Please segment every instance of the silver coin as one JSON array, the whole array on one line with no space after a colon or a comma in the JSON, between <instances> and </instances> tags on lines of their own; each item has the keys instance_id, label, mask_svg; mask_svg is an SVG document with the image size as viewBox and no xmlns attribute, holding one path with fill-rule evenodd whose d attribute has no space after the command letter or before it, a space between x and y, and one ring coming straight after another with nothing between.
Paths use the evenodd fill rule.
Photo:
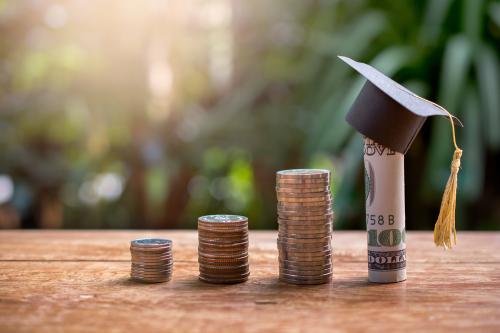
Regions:
<instances>
[{"instance_id":1,"label":"silver coin","mask_svg":"<svg viewBox=\"0 0 500 333\"><path fill-rule=\"evenodd\" d=\"M248 218L244 216L237 215L223 214L216 214L214 215L208 215L200 217L199 218L198 220L203 222L218 223L243 222L247 222Z\"/></svg>"},{"instance_id":2,"label":"silver coin","mask_svg":"<svg viewBox=\"0 0 500 333\"><path fill-rule=\"evenodd\" d=\"M131 240L131 246L142 248L143 247L155 247L153 248L160 247L171 247L172 245L172 241L167 239L151 238L145 238L141 239Z\"/></svg>"}]
</instances>

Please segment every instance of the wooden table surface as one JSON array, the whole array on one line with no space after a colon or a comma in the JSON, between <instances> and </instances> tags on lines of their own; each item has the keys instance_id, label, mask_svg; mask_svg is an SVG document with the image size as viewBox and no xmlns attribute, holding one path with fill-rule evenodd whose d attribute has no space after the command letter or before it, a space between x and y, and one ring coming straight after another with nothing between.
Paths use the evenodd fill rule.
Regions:
<instances>
[{"instance_id":1,"label":"wooden table surface","mask_svg":"<svg viewBox=\"0 0 500 333\"><path fill-rule=\"evenodd\" d=\"M0 236L0 332L114 331L153 332L234 332L279 331L294 332L351 331L398 332L402 331L439 332L500 332L500 233L459 233L459 246L447 252L434 247L431 232L409 232L407 238L408 280L401 283L380 285L367 283L366 236L365 232L334 232L334 278L331 284L316 286L293 286L278 281L276 232L252 231L250 237L250 253L251 275L248 282L235 285L213 285L200 282L197 277L197 231L1 231ZM158 284L140 284L129 280L130 259L129 244L130 239L150 236L171 238L174 242L174 274L171 282Z\"/></svg>"}]
</instances>

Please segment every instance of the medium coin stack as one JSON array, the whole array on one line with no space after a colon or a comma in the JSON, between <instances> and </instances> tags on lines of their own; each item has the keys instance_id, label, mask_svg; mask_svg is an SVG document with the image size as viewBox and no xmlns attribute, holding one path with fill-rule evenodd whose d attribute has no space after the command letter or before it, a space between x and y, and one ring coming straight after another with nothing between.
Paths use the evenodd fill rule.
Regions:
<instances>
[{"instance_id":1,"label":"medium coin stack","mask_svg":"<svg viewBox=\"0 0 500 333\"><path fill-rule=\"evenodd\" d=\"M279 279L287 283L304 285L313 284L321 284L330 282L332 277L332 253L331 242L333 215L332 206L332 198L330 190L330 174L329 170L307 169L296 169L292 170L277 171L276 188L278 203L278 217L279 231L277 243L279 254Z\"/></svg>"},{"instance_id":2,"label":"medium coin stack","mask_svg":"<svg viewBox=\"0 0 500 333\"><path fill-rule=\"evenodd\" d=\"M226 284L243 282L247 280L249 275L248 250L248 220L245 216L231 215L209 215L198 218L198 227L199 245L198 249L199 273L200 280L211 283L224 283Z\"/></svg>"},{"instance_id":3,"label":"medium coin stack","mask_svg":"<svg viewBox=\"0 0 500 333\"><path fill-rule=\"evenodd\" d=\"M148 239L139 239L131 241L130 249L132 261L131 262L131 278L138 281L148 283L166 282L170 280L171 278L173 267L172 242L171 240L150 238Z\"/></svg>"}]
</instances>

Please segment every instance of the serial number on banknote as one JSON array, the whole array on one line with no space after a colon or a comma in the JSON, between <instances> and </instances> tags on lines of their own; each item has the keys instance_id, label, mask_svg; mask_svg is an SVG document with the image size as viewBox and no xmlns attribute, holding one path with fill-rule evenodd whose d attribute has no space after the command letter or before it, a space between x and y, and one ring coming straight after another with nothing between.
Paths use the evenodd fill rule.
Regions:
<instances>
[{"instance_id":1,"label":"serial number on banknote","mask_svg":"<svg viewBox=\"0 0 500 333\"><path fill-rule=\"evenodd\" d=\"M390 225L394 225L395 223L395 216L391 214L386 215L380 214L366 214L366 222L367 226L372 225L386 225L384 224Z\"/></svg>"}]
</instances>

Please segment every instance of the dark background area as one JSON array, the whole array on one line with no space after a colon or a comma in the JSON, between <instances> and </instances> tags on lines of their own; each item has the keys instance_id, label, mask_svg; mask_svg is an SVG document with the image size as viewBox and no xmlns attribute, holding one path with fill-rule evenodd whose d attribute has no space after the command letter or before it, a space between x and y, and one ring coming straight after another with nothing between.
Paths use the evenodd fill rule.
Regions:
<instances>
[{"instance_id":1,"label":"dark background area","mask_svg":"<svg viewBox=\"0 0 500 333\"><path fill-rule=\"evenodd\" d=\"M193 228L198 216L210 213L234 213L249 216L251 228L275 228L275 171L290 168L326 168L332 171L336 229L364 229L362 139L343 119L364 81L337 58L338 54L367 62L420 95L439 103L461 119L466 127L458 129L458 141L464 152L459 180L457 229L500 230L500 63L500 2L476 0L382 1L355 0L343 1L182 0L160 1L98 1L0 0L0 228ZM406 157L406 212L408 229L431 229L436 219L453 152L450 124L445 118L429 119Z\"/></svg>"}]
</instances>

